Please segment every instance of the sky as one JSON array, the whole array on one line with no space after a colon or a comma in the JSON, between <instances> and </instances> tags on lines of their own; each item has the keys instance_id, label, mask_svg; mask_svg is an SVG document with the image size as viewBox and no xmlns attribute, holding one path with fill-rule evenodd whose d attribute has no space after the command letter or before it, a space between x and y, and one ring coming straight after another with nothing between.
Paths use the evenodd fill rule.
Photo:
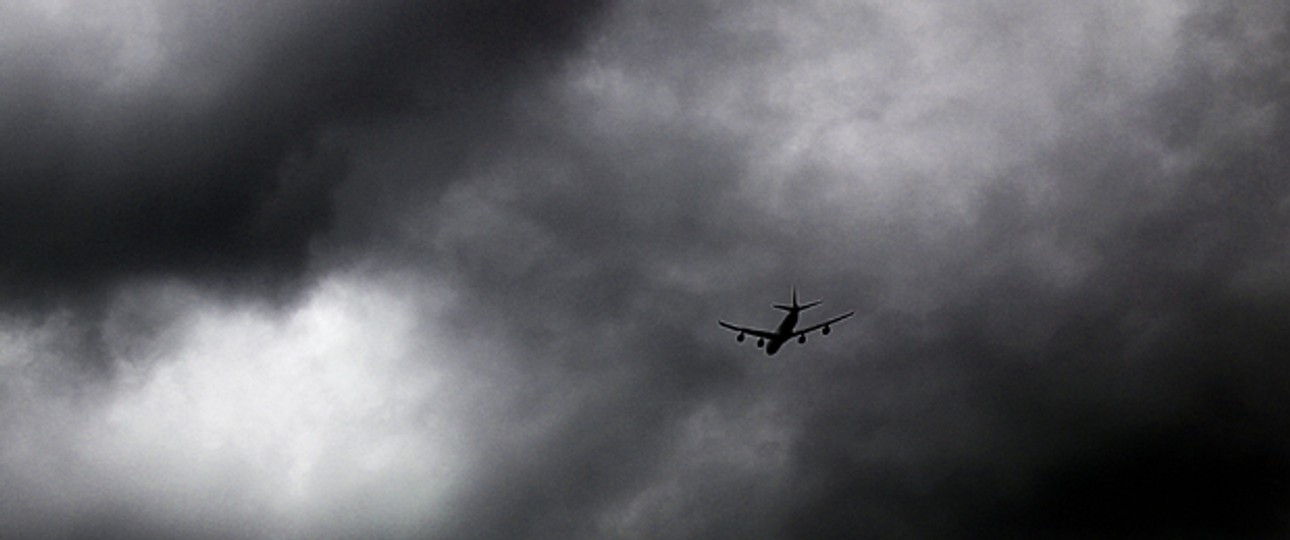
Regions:
<instances>
[{"instance_id":1,"label":"sky","mask_svg":"<svg viewBox=\"0 0 1290 540\"><path fill-rule=\"evenodd\" d=\"M1278 1L679 1L16 0L0 3L0 473L0 537L83 538L1283 538L1290 522L1290 154L1290 8ZM803 323L855 309L856 316L771 357L716 325L718 319L770 329L794 286L805 300L823 299Z\"/></svg>"}]
</instances>

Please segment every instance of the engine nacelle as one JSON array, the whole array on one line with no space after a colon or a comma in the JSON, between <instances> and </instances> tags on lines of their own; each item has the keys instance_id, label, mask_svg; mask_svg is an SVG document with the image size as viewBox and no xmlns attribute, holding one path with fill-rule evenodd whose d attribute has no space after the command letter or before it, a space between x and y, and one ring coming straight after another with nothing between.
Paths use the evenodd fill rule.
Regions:
<instances>
[{"instance_id":1,"label":"engine nacelle","mask_svg":"<svg viewBox=\"0 0 1290 540\"><path fill-rule=\"evenodd\" d=\"M764 339L760 338L759 338L756 345L759 349L760 348L764 346Z\"/></svg>"},{"instance_id":2,"label":"engine nacelle","mask_svg":"<svg viewBox=\"0 0 1290 540\"><path fill-rule=\"evenodd\" d=\"M743 333L739 333L736 338L737 342L742 342L745 340L745 336Z\"/></svg>"},{"instance_id":3,"label":"engine nacelle","mask_svg":"<svg viewBox=\"0 0 1290 540\"><path fill-rule=\"evenodd\" d=\"M822 334L824 335L828 335L831 331L830 327L826 325L822 329Z\"/></svg>"},{"instance_id":4,"label":"engine nacelle","mask_svg":"<svg viewBox=\"0 0 1290 540\"><path fill-rule=\"evenodd\" d=\"M806 341L806 336L805 334L801 334L800 336L799 334L798 340L797 340L799 344L804 344Z\"/></svg>"}]
</instances>

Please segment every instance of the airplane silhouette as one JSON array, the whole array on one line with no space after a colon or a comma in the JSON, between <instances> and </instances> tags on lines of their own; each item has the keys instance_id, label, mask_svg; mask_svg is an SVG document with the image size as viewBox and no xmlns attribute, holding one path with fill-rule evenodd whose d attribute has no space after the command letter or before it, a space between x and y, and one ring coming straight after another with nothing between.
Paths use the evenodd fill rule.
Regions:
<instances>
[{"instance_id":1,"label":"airplane silhouette","mask_svg":"<svg viewBox=\"0 0 1290 540\"><path fill-rule=\"evenodd\" d=\"M791 339L796 338L800 344L805 343L808 334L818 329L824 335L828 335L830 331L830 326L853 315L855 311L851 311L828 320L799 330L795 329L800 312L820 304L821 300L810 302L799 306L795 286L792 291L792 305L773 304L774 308L788 312L775 331L769 331L736 325L718 320L720 326L739 333L736 340L741 342L745 339L745 334L757 337L757 347L765 347L767 355L774 355L784 343Z\"/></svg>"}]
</instances>

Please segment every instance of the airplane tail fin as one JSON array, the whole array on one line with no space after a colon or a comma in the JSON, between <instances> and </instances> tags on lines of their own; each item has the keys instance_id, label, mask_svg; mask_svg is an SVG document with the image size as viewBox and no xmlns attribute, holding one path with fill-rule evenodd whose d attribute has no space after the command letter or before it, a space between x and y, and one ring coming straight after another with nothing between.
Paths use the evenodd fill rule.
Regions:
<instances>
[{"instance_id":1,"label":"airplane tail fin","mask_svg":"<svg viewBox=\"0 0 1290 540\"><path fill-rule=\"evenodd\" d=\"M773 304L774 308L790 312L798 312L820 304L823 300L819 300L807 303L803 305L799 305L798 299L795 287L792 290L792 305L778 304Z\"/></svg>"}]
</instances>

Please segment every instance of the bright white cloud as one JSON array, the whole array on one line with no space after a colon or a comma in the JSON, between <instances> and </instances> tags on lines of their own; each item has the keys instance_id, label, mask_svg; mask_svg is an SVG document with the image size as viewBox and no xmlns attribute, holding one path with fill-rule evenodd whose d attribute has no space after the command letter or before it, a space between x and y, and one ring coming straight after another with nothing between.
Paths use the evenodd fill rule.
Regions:
<instances>
[{"instance_id":1,"label":"bright white cloud","mask_svg":"<svg viewBox=\"0 0 1290 540\"><path fill-rule=\"evenodd\" d=\"M10 422L21 432L4 445L6 464L22 471L39 464L34 480L52 491L49 496L80 511L113 504L151 513L161 509L181 527L200 527L214 520L252 534L292 538L347 530L402 535L434 523L471 466L458 420L467 401L442 358L451 349L424 337L422 298L400 294L379 280L364 282L335 278L323 281L298 307L284 311L215 303L181 286L134 292L154 301L126 301L109 319L151 304L174 315L146 346L117 347L139 356L115 358L121 373L95 403L46 400L33 410L50 422ZM20 354L39 353L39 336L22 339L6 333L6 342L30 344L10 349ZM45 444L74 449L62 456L41 456Z\"/></svg>"}]
</instances>

